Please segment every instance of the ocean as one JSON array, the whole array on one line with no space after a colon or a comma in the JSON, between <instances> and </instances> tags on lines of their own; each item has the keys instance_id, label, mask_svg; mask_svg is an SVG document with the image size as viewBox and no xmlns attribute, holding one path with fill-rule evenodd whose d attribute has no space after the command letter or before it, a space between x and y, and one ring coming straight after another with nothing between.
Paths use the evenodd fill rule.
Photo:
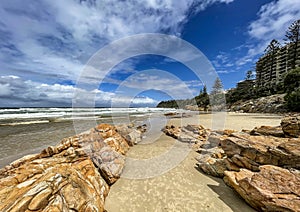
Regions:
<instances>
[{"instance_id":1,"label":"ocean","mask_svg":"<svg viewBox=\"0 0 300 212\"><path fill-rule=\"evenodd\" d=\"M164 117L164 113L175 112L184 112L181 110L167 108L73 108L16 108L12 109L0 109L0 168L21 157L28 154L38 153L43 149L51 145L55 145L62 139L90 129L97 124L103 123L114 124L119 124L132 122L137 125L149 122L150 119L156 119L160 117Z\"/></svg>"}]
</instances>

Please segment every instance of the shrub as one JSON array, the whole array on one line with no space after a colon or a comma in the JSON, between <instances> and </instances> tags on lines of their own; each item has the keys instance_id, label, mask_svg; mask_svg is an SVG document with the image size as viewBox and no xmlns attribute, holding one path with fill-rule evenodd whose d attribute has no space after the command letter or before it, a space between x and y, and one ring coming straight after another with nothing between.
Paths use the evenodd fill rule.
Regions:
<instances>
[{"instance_id":1,"label":"shrub","mask_svg":"<svg viewBox=\"0 0 300 212\"><path fill-rule=\"evenodd\" d=\"M293 90L293 91L289 93L285 96L285 100L287 101L287 106L290 110L300 112L300 87L297 88Z\"/></svg>"}]
</instances>

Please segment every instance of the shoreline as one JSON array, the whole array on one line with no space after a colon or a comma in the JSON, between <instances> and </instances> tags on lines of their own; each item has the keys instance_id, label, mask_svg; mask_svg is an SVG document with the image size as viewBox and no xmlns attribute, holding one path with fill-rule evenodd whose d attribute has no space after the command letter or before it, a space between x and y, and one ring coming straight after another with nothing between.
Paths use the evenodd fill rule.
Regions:
<instances>
[{"instance_id":1,"label":"shoreline","mask_svg":"<svg viewBox=\"0 0 300 212\"><path fill-rule=\"evenodd\" d=\"M44 148L50 145L56 145L61 139L80 133L75 131L72 120L64 120L66 121L43 123L34 123L27 125L17 125L9 126L11 125L0 126L1 142L2 152L0 148L0 168L1 168L19 158L29 154L39 153ZM233 128L236 130L240 130L243 128L249 128L251 126L255 127L261 125L268 125L270 119L279 119L283 116L276 114L260 114L228 112L227 111L224 129ZM170 122L178 125L180 120L182 120L182 125L189 124L202 124L207 128L211 128L212 113L202 113L189 117L165 117ZM236 118L234 117L252 117L250 125L242 122L230 126L225 124ZM145 121L147 117L135 117L135 121L140 122ZM111 119L106 119L101 123L112 123ZM82 132L87 130L84 123L82 125ZM265 119L265 121L259 121L259 119ZM16 146L20 148L19 150L15 148ZM8 149L10 145L12 150ZM199 119L195 119L195 117L199 117Z\"/></svg>"}]
</instances>

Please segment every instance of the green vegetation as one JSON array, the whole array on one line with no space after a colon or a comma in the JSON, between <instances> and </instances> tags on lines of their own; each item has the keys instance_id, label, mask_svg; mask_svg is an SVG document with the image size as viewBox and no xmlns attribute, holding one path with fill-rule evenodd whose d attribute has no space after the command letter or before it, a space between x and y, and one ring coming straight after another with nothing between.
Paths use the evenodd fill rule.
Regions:
<instances>
[{"instance_id":1,"label":"green vegetation","mask_svg":"<svg viewBox=\"0 0 300 212\"><path fill-rule=\"evenodd\" d=\"M285 99L287 103L287 107L292 111L300 111L300 67L297 68L291 71L285 76L284 81L284 87L286 90L287 95L286 93Z\"/></svg>"},{"instance_id":2,"label":"green vegetation","mask_svg":"<svg viewBox=\"0 0 300 212\"><path fill-rule=\"evenodd\" d=\"M271 57L271 63L269 67L270 67L270 73L269 80L272 80L272 78L274 70L273 71L274 67L274 64L276 55L278 50L280 49L281 45L277 40L273 39L270 43L265 50L266 54L270 57Z\"/></svg>"},{"instance_id":3,"label":"green vegetation","mask_svg":"<svg viewBox=\"0 0 300 212\"><path fill-rule=\"evenodd\" d=\"M196 102L197 106L202 108L206 111L209 105L209 95L208 95L206 86L204 86L203 90L200 90L200 92L198 96L197 96L193 99L179 100L175 100L161 101L157 106L157 107L166 108L184 108L188 105L195 105Z\"/></svg>"},{"instance_id":4,"label":"green vegetation","mask_svg":"<svg viewBox=\"0 0 300 212\"><path fill-rule=\"evenodd\" d=\"M289 26L289 27L287 31L285 36L286 38L287 43L288 43L292 45L294 54L293 55L293 60L291 62L291 66L293 70L296 66L296 63L298 55L297 47L298 49L298 43L300 39L300 19L295 21Z\"/></svg>"}]
</instances>

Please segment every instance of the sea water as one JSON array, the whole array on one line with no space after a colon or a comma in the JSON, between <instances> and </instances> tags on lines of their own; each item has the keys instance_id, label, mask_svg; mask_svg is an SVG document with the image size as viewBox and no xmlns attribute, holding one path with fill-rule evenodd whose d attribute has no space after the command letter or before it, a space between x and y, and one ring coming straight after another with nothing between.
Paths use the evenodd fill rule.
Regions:
<instances>
[{"instance_id":1,"label":"sea water","mask_svg":"<svg viewBox=\"0 0 300 212\"><path fill-rule=\"evenodd\" d=\"M83 132L100 123L117 124L133 122L136 124L141 124L151 117L159 116L168 112L182 112L175 109L155 108L12 108L8 109L0 109L0 168L21 157L28 154L38 153L43 149L51 145L56 145L61 139Z\"/></svg>"}]
</instances>

